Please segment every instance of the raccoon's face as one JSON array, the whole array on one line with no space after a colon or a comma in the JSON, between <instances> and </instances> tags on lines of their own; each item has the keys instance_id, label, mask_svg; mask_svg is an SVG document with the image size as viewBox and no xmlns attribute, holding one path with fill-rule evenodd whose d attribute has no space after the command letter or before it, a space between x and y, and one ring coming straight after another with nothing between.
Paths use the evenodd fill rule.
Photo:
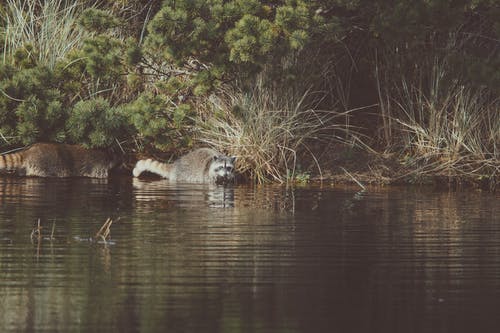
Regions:
<instances>
[{"instance_id":1,"label":"raccoon's face","mask_svg":"<svg viewBox=\"0 0 500 333\"><path fill-rule=\"evenodd\" d=\"M209 169L209 174L210 178L214 179L216 184L224 184L232 182L234 179L234 170L235 166L234 164L236 157L230 157L221 155L219 156L214 156Z\"/></svg>"}]
</instances>

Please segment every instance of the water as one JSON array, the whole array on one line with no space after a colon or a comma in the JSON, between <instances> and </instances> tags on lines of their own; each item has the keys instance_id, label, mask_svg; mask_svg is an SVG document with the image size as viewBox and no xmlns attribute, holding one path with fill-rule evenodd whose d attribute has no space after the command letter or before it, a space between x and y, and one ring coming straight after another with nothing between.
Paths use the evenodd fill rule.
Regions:
<instances>
[{"instance_id":1,"label":"water","mask_svg":"<svg viewBox=\"0 0 500 333\"><path fill-rule=\"evenodd\" d=\"M357 188L313 187L290 189L278 186L249 187L240 185L230 188L195 185L171 185L162 181L141 181L124 178L102 181L85 179L57 180L26 178L0 178L0 332L438 332L498 332L500 321L500 199L498 194L467 190L452 192L421 188L374 188L359 193ZM96 233L108 217L112 217L111 238L105 243L95 240ZM40 218L41 238L34 232Z\"/></svg>"}]
</instances>

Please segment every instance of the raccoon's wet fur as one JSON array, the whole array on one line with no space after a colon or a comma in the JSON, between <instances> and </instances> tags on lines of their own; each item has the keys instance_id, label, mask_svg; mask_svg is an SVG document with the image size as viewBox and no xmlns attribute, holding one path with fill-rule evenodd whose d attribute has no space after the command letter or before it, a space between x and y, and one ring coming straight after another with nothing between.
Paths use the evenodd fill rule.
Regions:
<instances>
[{"instance_id":1,"label":"raccoon's wet fur","mask_svg":"<svg viewBox=\"0 0 500 333\"><path fill-rule=\"evenodd\" d=\"M199 148L181 157L177 160L170 164L159 162L151 159L141 160L137 162L133 170L133 174L136 178L144 171L155 173L173 182L210 183L227 183L233 181L234 177L234 167L235 157L229 157L209 148Z\"/></svg>"},{"instance_id":2,"label":"raccoon's wet fur","mask_svg":"<svg viewBox=\"0 0 500 333\"><path fill-rule=\"evenodd\" d=\"M0 155L0 171L5 171L19 175L26 176L53 177L80 177L103 178L108 177L108 172L120 163L119 158L108 152L102 150L90 149L75 145L48 143L37 143L21 151Z\"/></svg>"}]
</instances>

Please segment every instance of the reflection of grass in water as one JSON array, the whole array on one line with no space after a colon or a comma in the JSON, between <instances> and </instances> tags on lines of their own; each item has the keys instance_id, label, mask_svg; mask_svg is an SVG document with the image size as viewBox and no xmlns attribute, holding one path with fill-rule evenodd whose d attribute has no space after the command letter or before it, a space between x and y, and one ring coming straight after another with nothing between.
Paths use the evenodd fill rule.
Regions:
<instances>
[{"instance_id":1,"label":"reflection of grass in water","mask_svg":"<svg viewBox=\"0 0 500 333\"><path fill-rule=\"evenodd\" d=\"M36 239L39 243L43 238L42 235L42 231L43 227L41 226L41 222L40 217L37 222L30 235L30 238L32 242ZM52 241L56 238L54 238L55 228L55 219L52 224L51 232L50 236L44 239Z\"/></svg>"},{"instance_id":2,"label":"reflection of grass in water","mask_svg":"<svg viewBox=\"0 0 500 333\"><path fill-rule=\"evenodd\" d=\"M101 242L106 245L110 243L110 230L111 226L114 221L109 216L107 219L97 232L94 237L82 238L77 236L73 239L80 241L89 241L95 243ZM41 224L41 219L39 218L36 223L31 232L30 237L33 244L36 240L39 246L41 245L41 241L45 239L51 242L55 240L55 219L52 224L50 236L44 238L42 231L44 227Z\"/></svg>"},{"instance_id":3,"label":"reflection of grass in water","mask_svg":"<svg viewBox=\"0 0 500 333\"><path fill-rule=\"evenodd\" d=\"M52 227L50 237L47 237L43 238L42 231L43 227L41 225L41 221L39 217L37 221L30 235L31 242L34 244L36 239L37 248L36 255L37 260L39 259L42 241L43 239L48 240L49 240L51 244L54 239L55 225L55 219L52 225Z\"/></svg>"},{"instance_id":4,"label":"reflection of grass in water","mask_svg":"<svg viewBox=\"0 0 500 333\"><path fill-rule=\"evenodd\" d=\"M30 238L32 241L32 243L34 239L37 239L39 242L41 239L41 231L42 227L41 226L40 219L39 217L37 224L32 230L31 235L30 233Z\"/></svg>"},{"instance_id":5,"label":"reflection of grass in water","mask_svg":"<svg viewBox=\"0 0 500 333\"><path fill-rule=\"evenodd\" d=\"M110 239L110 228L114 220L109 217L107 219L97 232L94 237L84 238L77 236L74 237L75 240L83 242L100 243L105 244L103 245L113 244ZM114 221L117 221L121 218L118 218Z\"/></svg>"}]
</instances>

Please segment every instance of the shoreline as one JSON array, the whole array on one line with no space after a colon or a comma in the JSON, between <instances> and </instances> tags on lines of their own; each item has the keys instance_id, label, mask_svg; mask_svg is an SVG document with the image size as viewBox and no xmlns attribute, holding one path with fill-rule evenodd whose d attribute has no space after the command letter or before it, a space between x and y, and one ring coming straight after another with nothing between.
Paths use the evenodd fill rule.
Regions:
<instances>
[{"instance_id":1,"label":"shoreline","mask_svg":"<svg viewBox=\"0 0 500 333\"><path fill-rule=\"evenodd\" d=\"M495 192L500 182L500 176L489 176L472 173L468 174L452 173L450 169L447 174L428 171L422 172L418 169L404 164L398 157L397 153L381 153L339 144L325 150L320 154L315 154L319 161L319 165L302 155L301 160L310 160L309 164L298 165L289 180L280 183L285 184L316 184L325 183L357 186L361 188L365 186L429 186L452 189L461 188L471 188ZM165 154L132 154L132 159L136 160L147 157L165 161L169 161L169 156ZM249 183L256 183L249 174L249 170L244 170L238 174L242 182ZM269 180L262 183L281 184L277 181ZM238 166L238 159L235 164Z\"/></svg>"},{"instance_id":2,"label":"shoreline","mask_svg":"<svg viewBox=\"0 0 500 333\"><path fill-rule=\"evenodd\" d=\"M425 185L443 188L473 188L495 192L500 182L500 174L484 175L473 173L465 173L450 169L444 169L440 172L433 172L429 170L419 169L401 162L395 153L386 153L368 152L364 150L343 147L330 156L329 160L320 164L321 174L317 168L311 168L310 182L328 182L342 184L355 184L361 187L367 185L391 186L420 185ZM493 165L497 164L500 169L500 162L493 160Z\"/></svg>"}]
</instances>

